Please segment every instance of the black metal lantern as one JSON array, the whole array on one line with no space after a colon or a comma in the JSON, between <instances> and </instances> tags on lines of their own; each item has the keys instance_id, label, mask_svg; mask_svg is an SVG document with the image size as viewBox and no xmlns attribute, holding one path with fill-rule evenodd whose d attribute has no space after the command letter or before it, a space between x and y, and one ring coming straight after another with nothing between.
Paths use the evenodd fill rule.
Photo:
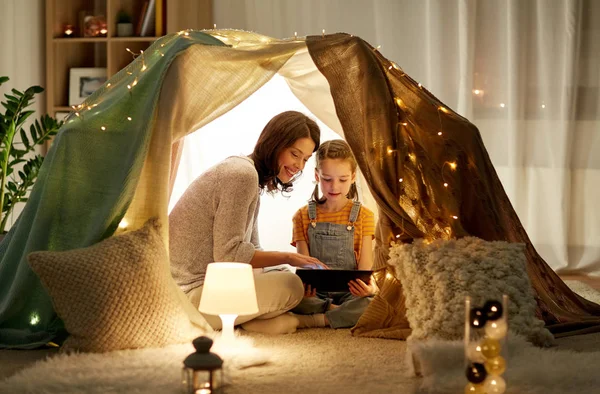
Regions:
<instances>
[{"instance_id":1,"label":"black metal lantern","mask_svg":"<svg viewBox=\"0 0 600 394\"><path fill-rule=\"evenodd\" d=\"M184 392L190 394L220 394L224 393L223 386L223 368L222 370L223 360L217 355L209 351L214 341L204 335L193 340L193 345L197 351L187 356L183 363L184 365L182 372L182 380L184 387Z\"/></svg>"}]
</instances>

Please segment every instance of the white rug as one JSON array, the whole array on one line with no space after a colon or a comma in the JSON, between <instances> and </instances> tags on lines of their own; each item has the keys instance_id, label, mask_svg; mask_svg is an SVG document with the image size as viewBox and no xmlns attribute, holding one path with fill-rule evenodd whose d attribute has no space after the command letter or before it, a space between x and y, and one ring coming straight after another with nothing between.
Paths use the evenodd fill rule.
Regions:
<instances>
[{"instance_id":1,"label":"white rug","mask_svg":"<svg viewBox=\"0 0 600 394\"><path fill-rule=\"evenodd\" d=\"M57 354L36 363L32 366L19 372L0 384L0 393L152 393L182 393L181 385L183 361L188 354L195 352L191 343L157 348L118 351L107 353L89 353ZM224 366L226 379L231 376L233 370L267 363L269 359L267 352L255 347L251 337L238 337L236 347L230 351L217 337L211 350L225 359Z\"/></svg>"},{"instance_id":2,"label":"white rug","mask_svg":"<svg viewBox=\"0 0 600 394\"><path fill-rule=\"evenodd\" d=\"M547 349L535 347L519 337L513 337L509 339L507 369L503 376L507 384L506 393L537 394L594 393L600 392L600 375L597 370L600 365L600 351L592 352L578 352L557 348ZM425 342L409 342L408 349L419 360L423 377L419 393L462 393L467 383L465 375L464 350L462 341L438 341L432 340Z\"/></svg>"},{"instance_id":3,"label":"white rug","mask_svg":"<svg viewBox=\"0 0 600 394\"><path fill-rule=\"evenodd\" d=\"M462 343L454 350L451 344L446 351L423 348L423 354L435 355L430 362L429 374L422 378L409 377L405 341L352 337L348 330L308 329L289 335L271 337L257 334L246 334L242 338L248 346L253 339L254 346L230 356L224 354L226 369L231 385L227 387L227 394L241 394L254 393L269 394L342 393L349 394L370 393L463 393L464 381ZM67 394L82 393L181 393L181 371L183 359L194 350L190 343L158 349L133 350L98 354L55 355L32 365L0 383L0 393L63 393ZM508 393L520 392L527 394L550 393L585 393L600 392L600 377L597 373L597 367L600 363L600 333L583 336L560 338L558 349L537 349L523 343L521 349L511 350L507 373ZM576 291L583 293L587 291L586 297L596 302L600 301L600 295L587 285L576 285ZM562 350L564 344L581 352ZM214 351L219 352L220 343L216 341Z\"/></svg>"}]
</instances>

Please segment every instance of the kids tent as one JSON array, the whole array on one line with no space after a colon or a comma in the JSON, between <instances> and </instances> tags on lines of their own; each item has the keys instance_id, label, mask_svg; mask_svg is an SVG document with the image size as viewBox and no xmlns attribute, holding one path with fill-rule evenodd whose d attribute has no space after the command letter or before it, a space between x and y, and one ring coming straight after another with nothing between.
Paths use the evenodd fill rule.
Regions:
<instances>
[{"instance_id":1,"label":"kids tent","mask_svg":"<svg viewBox=\"0 0 600 394\"><path fill-rule=\"evenodd\" d=\"M65 331L44 288L27 263L27 255L32 251L48 250L61 251L90 246L125 229L139 229L149 217L156 217L163 223L162 236L168 242L168 200L177 169L182 138L235 107L278 73L286 80L291 91L317 117L349 142L378 210L375 258L375 270L385 270L390 240L408 241L415 238L446 239L472 235L489 241L498 240L526 243L527 270L536 293L538 315L553 333L575 333L600 327L600 307L579 297L569 289L535 251L505 193L475 126L454 112L363 40L345 33L280 40L249 32L225 30L196 31L188 30L160 38L72 112L51 146L25 209L0 245L0 347L33 347L64 337ZM404 339L410 330L405 320L387 319L369 308L365 314L382 330L378 335ZM379 298L398 316L404 315L402 297L397 281L384 281Z\"/></svg>"}]
</instances>

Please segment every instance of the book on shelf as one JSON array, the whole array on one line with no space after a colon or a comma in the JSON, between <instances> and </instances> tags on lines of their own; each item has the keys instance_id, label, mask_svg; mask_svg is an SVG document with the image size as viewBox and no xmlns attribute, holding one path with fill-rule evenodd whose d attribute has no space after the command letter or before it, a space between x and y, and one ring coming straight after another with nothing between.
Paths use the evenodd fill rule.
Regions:
<instances>
[{"instance_id":1,"label":"book on shelf","mask_svg":"<svg viewBox=\"0 0 600 394\"><path fill-rule=\"evenodd\" d=\"M166 0L156 0L155 23L155 36L160 37L166 34L166 19L165 15L166 5Z\"/></svg>"},{"instance_id":2,"label":"book on shelf","mask_svg":"<svg viewBox=\"0 0 600 394\"><path fill-rule=\"evenodd\" d=\"M141 9L141 11L137 22L135 36L140 36L141 34L143 21L148 8L149 2L150 1L145 1Z\"/></svg>"},{"instance_id":3,"label":"book on shelf","mask_svg":"<svg viewBox=\"0 0 600 394\"><path fill-rule=\"evenodd\" d=\"M146 37L154 36L155 32L155 26L156 4L156 0L149 0L147 8L143 19L141 31L139 36Z\"/></svg>"}]
</instances>

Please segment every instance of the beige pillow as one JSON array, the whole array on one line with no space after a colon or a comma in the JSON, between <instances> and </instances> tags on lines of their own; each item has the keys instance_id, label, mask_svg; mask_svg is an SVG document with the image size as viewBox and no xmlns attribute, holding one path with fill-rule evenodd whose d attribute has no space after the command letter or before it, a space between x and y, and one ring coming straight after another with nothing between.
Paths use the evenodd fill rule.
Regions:
<instances>
[{"instance_id":1,"label":"beige pillow","mask_svg":"<svg viewBox=\"0 0 600 394\"><path fill-rule=\"evenodd\" d=\"M52 298L55 309L70 335L64 344L64 350L74 350L100 352L131 348L160 347L170 344L190 341L205 331L191 323L185 311L176 286L170 274L168 257L165 245L160 235L158 220L152 218L141 229L114 236L87 248L58 252L48 251L34 252L28 255L29 263Z\"/></svg>"},{"instance_id":2,"label":"beige pillow","mask_svg":"<svg viewBox=\"0 0 600 394\"><path fill-rule=\"evenodd\" d=\"M413 244L394 244L390 251L390 265L394 267L397 278L401 281L406 299L407 318L412 329L411 338L420 339L430 338L449 339L459 339L464 337L465 296L470 295L473 299L472 304L482 306L488 299L501 300L503 293L509 296L509 311L508 322L510 330L525 337L534 344L548 346L553 343L553 336L544 326L543 322L535 317L536 305L533 291L526 269L526 258L524 252L524 245L498 241L490 242L474 237L467 237L456 240L439 240L429 243L422 240L415 240Z\"/></svg>"}]
</instances>

